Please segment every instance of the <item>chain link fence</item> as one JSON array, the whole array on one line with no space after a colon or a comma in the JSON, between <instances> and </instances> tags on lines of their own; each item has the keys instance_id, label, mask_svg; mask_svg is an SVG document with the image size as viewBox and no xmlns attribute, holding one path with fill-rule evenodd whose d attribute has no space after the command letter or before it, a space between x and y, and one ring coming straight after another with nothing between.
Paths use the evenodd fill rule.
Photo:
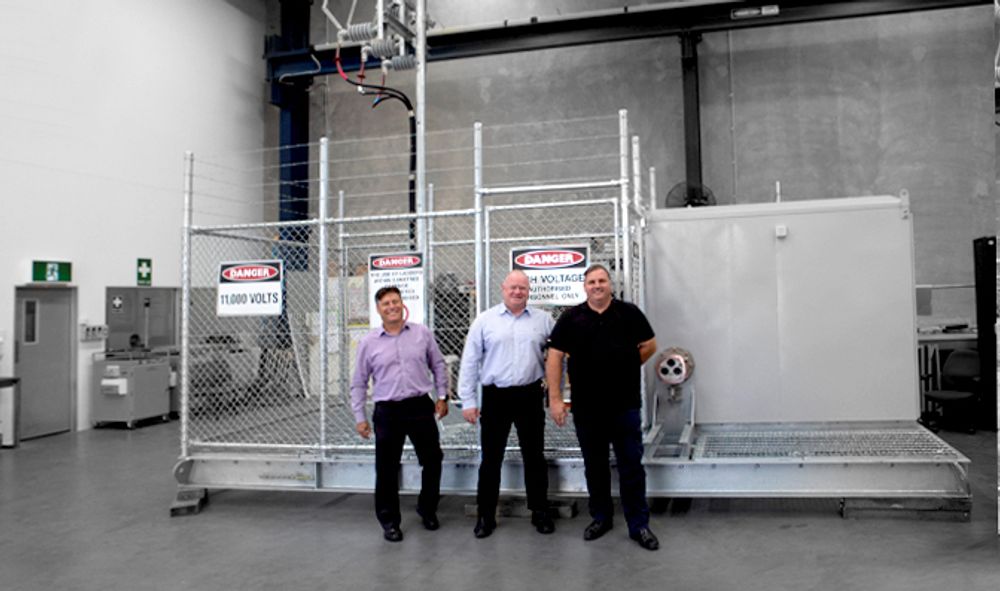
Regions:
<instances>
[{"instance_id":1,"label":"chain link fence","mask_svg":"<svg viewBox=\"0 0 1000 591\"><path fill-rule=\"evenodd\" d=\"M352 173L349 164L375 162L391 150L371 140L359 151L345 144L334 145L327 158L339 164L325 180L317 147L310 144L308 188L310 219L292 222L189 227L188 264L184 283L188 318L183 336L189 351L185 375L182 445L188 457L226 452L324 457L344 453L371 453L374 443L356 436L350 404L350 385L358 342L371 329L369 261L374 254L424 253L425 301L422 313L449 365L450 392L456 396L459 362L469 326L480 310L499 301L499 287L510 267L512 247L587 246L591 262L601 262L611 269L627 298L641 296L641 273L634 273L625 287L623 268L642 269L641 248L626 249L626 240L641 245L640 207L629 209L627 231L623 231L621 202L630 181L622 171L622 129L620 116L574 120L553 128L521 125L486 128L494 159L483 166L486 178L500 187L543 186L548 178L558 183L577 182L578 187L548 192L542 197L513 192L490 196L479 208L461 209L484 184L468 184L474 165L468 155L471 131L439 133L430 143L443 157L431 175L440 188L428 187L428 212L403 214L408 198L399 175L371 167L367 173ZM283 273L281 314L267 316L220 316L218 282L223 262L282 261ZM478 458L478 431L454 411L442 423L442 446L454 457ZM577 446L570 429L555 429L550 420L546 438L550 456L570 453ZM324 183L339 190L336 197L326 198ZM434 210L434 191L447 208ZM450 148L449 140L461 135L460 149ZM544 305L556 318L563 308ZM268 166L264 184L275 174ZM518 454L512 433L511 455ZM322 210L338 212L323 219ZM330 208L319 207L325 198ZM465 192L465 202L455 192Z\"/></svg>"},{"instance_id":2,"label":"chain link fence","mask_svg":"<svg viewBox=\"0 0 1000 591\"><path fill-rule=\"evenodd\" d=\"M188 370L187 422L190 441L194 446L271 448L313 444L318 438L319 409L317 384L310 369L311 342L316 335L310 320L319 306L315 267L318 256L315 224L285 225L192 231L191 239L191 275L189 287ZM219 316L216 287L222 264L228 262L282 260L284 273L283 290L284 308L279 316Z\"/></svg>"}]
</instances>

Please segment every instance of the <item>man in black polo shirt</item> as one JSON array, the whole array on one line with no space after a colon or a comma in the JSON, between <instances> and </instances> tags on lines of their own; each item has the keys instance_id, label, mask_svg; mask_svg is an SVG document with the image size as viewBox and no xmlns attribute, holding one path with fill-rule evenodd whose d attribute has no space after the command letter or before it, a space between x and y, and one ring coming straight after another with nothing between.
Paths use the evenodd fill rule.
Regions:
<instances>
[{"instance_id":1,"label":"man in black polo shirt","mask_svg":"<svg viewBox=\"0 0 1000 591\"><path fill-rule=\"evenodd\" d=\"M572 387L572 409L574 422L584 461L589 498L589 510L593 520L584 531L584 540L596 540L609 531L613 523L609 446L613 446L618 467L621 499L630 537L647 550L658 550L658 540L649 528L649 511L645 496L646 491L640 411L640 367L656 350L655 334L643 313L633 304L613 299L609 272L604 266L596 264L585 270L584 279L587 301L565 311L557 322L551 334L546 369L551 415L559 427L565 424L568 410L560 389L564 356L568 355L569 380Z\"/></svg>"}]
</instances>

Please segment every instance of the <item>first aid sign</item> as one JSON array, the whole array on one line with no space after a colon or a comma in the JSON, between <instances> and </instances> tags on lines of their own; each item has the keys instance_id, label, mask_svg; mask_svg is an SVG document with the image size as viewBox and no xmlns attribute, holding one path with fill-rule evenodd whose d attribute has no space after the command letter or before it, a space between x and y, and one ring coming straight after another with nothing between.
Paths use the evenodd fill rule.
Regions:
<instances>
[{"instance_id":1,"label":"first aid sign","mask_svg":"<svg viewBox=\"0 0 1000 591\"><path fill-rule=\"evenodd\" d=\"M225 262L220 264L217 289L217 316L272 316L281 314L283 303L283 263L279 260Z\"/></svg>"}]
</instances>

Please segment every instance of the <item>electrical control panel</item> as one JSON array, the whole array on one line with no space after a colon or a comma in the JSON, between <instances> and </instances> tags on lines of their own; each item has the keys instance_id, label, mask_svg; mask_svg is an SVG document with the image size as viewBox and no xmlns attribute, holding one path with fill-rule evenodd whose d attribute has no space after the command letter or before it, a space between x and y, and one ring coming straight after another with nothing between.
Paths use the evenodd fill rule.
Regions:
<instances>
[{"instance_id":1,"label":"electrical control panel","mask_svg":"<svg viewBox=\"0 0 1000 591\"><path fill-rule=\"evenodd\" d=\"M97 325L84 323L80 323L80 342L86 342L101 341L108 338L109 330L108 326L103 324Z\"/></svg>"}]
</instances>

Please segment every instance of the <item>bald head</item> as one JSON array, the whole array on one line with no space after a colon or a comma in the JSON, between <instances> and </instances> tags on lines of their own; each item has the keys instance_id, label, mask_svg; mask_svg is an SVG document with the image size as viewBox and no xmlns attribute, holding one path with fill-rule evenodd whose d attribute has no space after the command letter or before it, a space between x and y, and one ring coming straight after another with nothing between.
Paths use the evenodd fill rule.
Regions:
<instances>
[{"instance_id":1,"label":"bald head","mask_svg":"<svg viewBox=\"0 0 1000 591\"><path fill-rule=\"evenodd\" d=\"M512 270L505 278L502 285L507 285L510 281L523 279L527 283L529 280L527 274L521 270Z\"/></svg>"},{"instance_id":2,"label":"bald head","mask_svg":"<svg viewBox=\"0 0 1000 591\"><path fill-rule=\"evenodd\" d=\"M516 315L521 313L525 309L527 302L530 289L530 283L528 277L523 271L517 270L513 270L507 276L501 285L502 297L504 303L508 310Z\"/></svg>"}]
</instances>

